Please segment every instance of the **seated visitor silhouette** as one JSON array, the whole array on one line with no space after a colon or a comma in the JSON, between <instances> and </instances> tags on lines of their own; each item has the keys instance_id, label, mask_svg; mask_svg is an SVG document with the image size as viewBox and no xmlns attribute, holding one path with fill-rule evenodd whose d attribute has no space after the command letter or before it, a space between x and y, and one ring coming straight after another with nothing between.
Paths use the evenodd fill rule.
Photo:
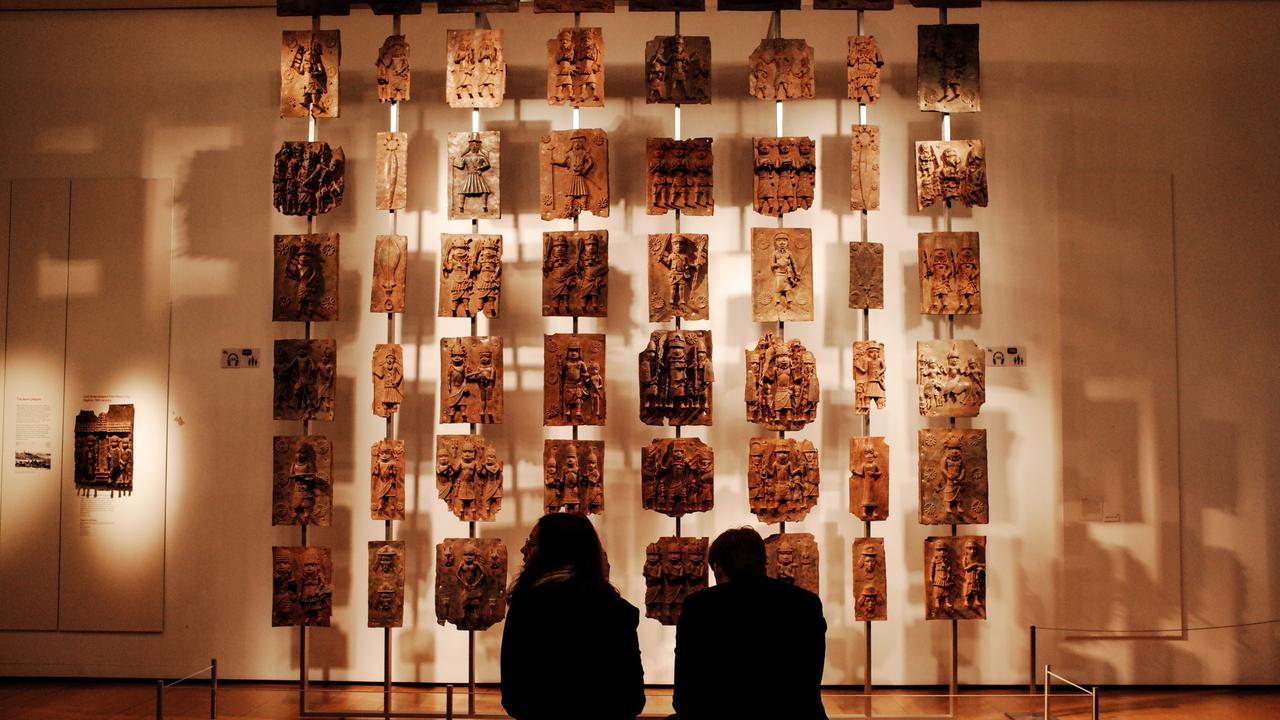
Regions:
<instances>
[{"instance_id":1,"label":"seated visitor silhouette","mask_svg":"<svg viewBox=\"0 0 1280 720\"><path fill-rule=\"evenodd\" d=\"M609 582L603 548L592 524L582 514L547 514L537 521L522 549L525 561L508 594L508 611L501 646L501 696L503 708L516 720L630 720L640 713L645 703L643 673L637 635L640 611L621 597Z\"/></svg>"},{"instance_id":2,"label":"seated visitor silhouette","mask_svg":"<svg viewBox=\"0 0 1280 720\"><path fill-rule=\"evenodd\" d=\"M726 530L711 543L708 558L717 584L687 597L677 627L673 704L679 720L746 719L826 720L819 689L824 665L826 627L820 599L811 592L765 575L766 553L762 538L754 529L746 527Z\"/></svg>"}]
</instances>

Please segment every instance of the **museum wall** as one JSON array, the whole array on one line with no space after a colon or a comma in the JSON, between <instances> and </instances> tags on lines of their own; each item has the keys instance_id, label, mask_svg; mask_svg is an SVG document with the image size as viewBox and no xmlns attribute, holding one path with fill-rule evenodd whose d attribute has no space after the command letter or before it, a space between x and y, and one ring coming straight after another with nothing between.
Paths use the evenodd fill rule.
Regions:
<instances>
[{"instance_id":1,"label":"museum wall","mask_svg":"<svg viewBox=\"0 0 1280 720\"><path fill-rule=\"evenodd\" d=\"M984 314L956 320L956 337L1024 348L1026 366L989 369L986 406L970 426L988 429L991 510L988 537L988 620L960 623L961 683L1024 683L1028 626L1151 630L1269 620L1280 605L1280 477L1280 391L1249 368L1280 353L1280 325L1272 276L1280 258L1271 224L1280 155L1266 137L1273 128L1280 7L1273 3L991 2L979 10L953 11L951 22L981 22L983 112L953 116L953 137L987 140L991 206L955 212L955 229L982 233ZM268 347L297 328L271 322L272 233L298 232L302 223L271 208L271 159L282 140L305 139L305 121L276 118L280 30L308 26L266 10L1 14L0 179L171 178L174 190L166 478L135 476L135 489L167 487L161 633L0 632L0 674L178 676L216 656L230 678L296 678L297 631L270 627L270 547L296 543L297 529L271 526L271 437L297 428L271 419L271 369L220 370L222 347ZM939 137L938 116L915 109L916 24L936 22L936 12L903 7L866 16L886 58L884 94L869 115L881 127L882 209L870 214L871 239L886 244L886 309L871 312L871 337L886 343L889 402L871 424L891 444L891 519L874 527L886 539L890 619L873 627L876 683L945 683L949 650L947 623L924 621L922 539L935 531L916 522L916 467L915 340L944 336L944 322L917 314L916 233L941 229L941 213L913 208L912 142ZM368 449L386 427L370 410L369 353L386 338L386 316L367 312L374 235L387 232L386 214L374 210L374 135L388 124L374 84L373 60L391 22L359 11L323 24L343 30L342 117L320 122L320 138L347 151L347 200L317 227L342 233L340 320L314 329L338 341L338 417L316 427L334 441L335 509L332 527L311 529L310 542L334 548L334 627L309 632L313 678L380 680L383 633L365 627L365 549L384 529L366 516ZM853 13L784 12L783 36L805 38L817 51L817 99L786 104L785 132L818 141L818 187L814 207L786 219L814 231L816 321L786 325L817 356L822 395L817 422L794 434L819 446L822 496L808 519L787 527L817 536L828 636L826 683L861 684L864 624L853 622L849 545L863 527L848 511L848 437L857 434L850 363L861 315L847 308L847 243L858 238L858 218L848 211L850 129L858 110L845 96L845 50ZM398 427L409 448L409 516L395 531L408 545L405 629L394 632L395 677L405 681L465 681L467 634L433 621L433 545L468 531L434 495L439 337L468 334L468 321L435 317L439 233L470 229L444 216L446 133L470 128L470 114L443 103L444 28L471 26L471 15L405 17L414 70L413 99L401 108L400 129L410 134L409 207L398 226L410 241L409 307L400 324L409 386ZM582 126L608 130L613 198L610 218L582 217L582 228L610 230L609 318L581 320L581 331L608 333L608 425L581 434L606 440L606 513L596 517L622 595L642 605L644 545L674 530L673 520L640 508L640 447L672 432L639 422L636 359L648 338L645 234L672 231L672 218L644 214L644 138L672 134L672 108L643 103L643 42L672 28L670 15L628 12L583 18L604 28L607 105L581 110ZM541 511L542 438L568 435L567 429L541 427L543 332L568 332L569 321L539 315L541 232L571 227L538 219L537 138L570 125L570 110L545 103L545 43L570 17L492 15L507 32L507 102L483 113L484 128L502 130L503 218L481 226L505 237L503 315L486 326L505 340L506 421L481 428L506 463L504 504L497 520L478 529L515 551ZM751 211L750 137L774 134L774 104L747 97L746 59L768 27L768 13L684 13L682 32L713 37L713 105L684 107L683 135L715 137L716 215L684 218L681 230L711 235L711 321L716 378L715 425L687 430L716 449L715 510L684 518L682 533L705 536L756 521L746 508L746 438L762 433L743 416L743 353L765 329L749 321L749 228L773 223ZM1042 633L1040 659L1083 683L1275 683L1280 677L1274 625L1110 641L1089 633ZM670 683L675 629L642 619L640 634L647 682ZM501 625L477 636L479 680L496 681ZM7 302L10 324L25 307Z\"/></svg>"}]
</instances>

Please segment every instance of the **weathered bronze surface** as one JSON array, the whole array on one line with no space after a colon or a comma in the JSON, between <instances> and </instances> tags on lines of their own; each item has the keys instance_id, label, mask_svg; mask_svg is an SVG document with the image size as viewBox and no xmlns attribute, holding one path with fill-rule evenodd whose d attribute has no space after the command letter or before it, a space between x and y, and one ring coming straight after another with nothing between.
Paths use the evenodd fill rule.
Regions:
<instances>
[{"instance_id":1,"label":"weathered bronze surface","mask_svg":"<svg viewBox=\"0 0 1280 720\"><path fill-rule=\"evenodd\" d=\"M751 260L752 264L752 320L756 322L809 321L813 319L814 306L813 295L812 240L810 230L802 228L752 228Z\"/></svg>"},{"instance_id":2,"label":"weathered bronze surface","mask_svg":"<svg viewBox=\"0 0 1280 720\"><path fill-rule=\"evenodd\" d=\"M855 413L861 415L867 415L873 403L879 409L884 409L886 400L886 367L883 343L876 341L854 341L853 346L853 372L855 391Z\"/></svg>"},{"instance_id":3,"label":"weathered bronze surface","mask_svg":"<svg viewBox=\"0 0 1280 720\"><path fill-rule=\"evenodd\" d=\"M576 107L598 107L604 105L605 68L603 34L600 28L577 28L562 28L553 39L547 40L547 100L552 105L568 104ZM612 0L608 0L609 12L612 12Z\"/></svg>"},{"instance_id":4,"label":"weathered bronze surface","mask_svg":"<svg viewBox=\"0 0 1280 720\"><path fill-rule=\"evenodd\" d=\"M343 199L345 184L345 156L341 147L331 148L327 143L319 142L285 141L275 156L273 179L273 206L283 214L293 216L317 215L326 213L340 205Z\"/></svg>"},{"instance_id":5,"label":"weathered bronze surface","mask_svg":"<svg viewBox=\"0 0 1280 720\"><path fill-rule=\"evenodd\" d=\"M814 199L816 164L814 140L806 137L756 137L754 141L754 156L753 207L757 213L772 216L779 216L797 210L810 208Z\"/></svg>"},{"instance_id":6,"label":"weathered bronze surface","mask_svg":"<svg viewBox=\"0 0 1280 720\"><path fill-rule=\"evenodd\" d=\"M868 105L875 103L881 95L881 69L884 64L884 60L874 36L862 35L848 37L847 75L848 97L858 103Z\"/></svg>"},{"instance_id":7,"label":"weathered bronze surface","mask_svg":"<svg viewBox=\"0 0 1280 720\"><path fill-rule=\"evenodd\" d=\"M375 520L403 520L405 516L406 493L405 486L405 441L398 439L383 439L372 444L370 452L370 506L371 518Z\"/></svg>"},{"instance_id":8,"label":"weathered bronze surface","mask_svg":"<svg viewBox=\"0 0 1280 720\"><path fill-rule=\"evenodd\" d=\"M770 100L783 100L809 98L815 97L814 65L814 50L802 39L776 39L762 39L749 58L749 94L759 99ZM720 9L724 9L725 0L721 0ZM795 8L799 9L799 0L795 0ZM756 9L752 8L727 8L732 9Z\"/></svg>"},{"instance_id":9,"label":"weathered bronze surface","mask_svg":"<svg viewBox=\"0 0 1280 720\"><path fill-rule=\"evenodd\" d=\"M763 11L786 10L801 10L801 0L717 0L717 11Z\"/></svg>"},{"instance_id":10,"label":"weathered bronze surface","mask_svg":"<svg viewBox=\"0 0 1280 720\"><path fill-rule=\"evenodd\" d=\"M407 171L408 167L407 154L408 134L400 132L378 132L375 157L376 185L375 201L378 210L404 210L407 202Z\"/></svg>"},{"instance_id":11,"label":"weathered bronze surface","mask_svg":"<svg viewBox=\"0 0 1280 720\"><path fill-rule=\"evenodd\" d=\"M605 351L606 336L602 334L550 334L544 336L544 426L587 425L604 425L606 416Z\"/></svg>"},{"instance_id":12,"label":"weathered bronze surface","mask_svg":"<svg viewBox=\"0 0 1280 720\"><path fill-rule=\"evenodd\" d=\"M975 24L947 24L943 25L918 25L917 93L919 110L952 113L978 112L981 108L979 66L979 26Z\"/></svg>"},{"instance_id":13,"label":"weathered bronze surface","mask_svg":"<svg viewBox=\"0 0 1280 720\"><path fill-rule=\"evenodd\" d=\"M375 628L401 627L403 623L405 572L405 541L382 540L368 542L368 626Z\"/></svg>"},{"instance_id":14,"label":"weathered bronze surface","mask_svg":"<svg viewBox=\"0 0 1280 720\"><path fill-rule=\"evenodd\" d=\"M296 546L290 547L274 546L272 550L273 585L272 606L272 626L308 626L329 627L331 618L333 589L332 582L332 562L329 548L310 546Z\"/></svg>"},{"instance_id":15,"label":"weathered bronze surface","mask_svg":"<svg viewBox=\"0 0 1280 720\"><path fill-rule=\"evenodd\" d=\"M665 214L671 210L679 210L682 214L702 216L714 214L714 196L712 139L708 138L677 140L662 138L648 138L646 150L648 166L646 178L647 213L653 215Z\"/></svg>"},{"instance_id":16,"label":"weathered bronze surface","mask_svg":"<svg viewBox=\"0 0 1280 720\"><path fill-rule=\"evenodd\" d=\"M751 438L749 448L748 482L750 508L760 521L767 523L801 521L817 503L820 481L817 449L810 441L789 438Z\"/></svg>"},{"instance_id":17,"label":"weathered bronze surface","mask_svg":"<svg viewBox=\"0 0 1280 720\"><path fill-rule=\"evenodd\" d=\"M856 309L882 309L884 305L884 248L882 244L866 242L849 242L850 265L849 306Z\"/></svg>"},{"instance_id":18,"label":"weathered bronze surface","mask_svg":"<svg viewBox=\"0 0 1280 720\"><path fill-rule=\"evenodd\" d=\"M754 348L746 351L747 371L744 390L748 420L760 424L771 430L788 431L800 429L815 419L820 396L815 357L796 339L785 341L770 333L765 333Z\"/></svg>"},{"instance_id":19,"label":"weathered bronze surface","mask_svg":"<svg viewBox=\"0 0 1280 720\"><path fill-rule=\"evenodd\" d=\"M403 35L391 35L386 38L380 49L376 63L378 93L380 102L402 102L410 100L411 89L410 47Z\"/></svg>"},{"instance_id":20,"label":"weathered bronze surface","mask_svg":"<svg viewBox=\"0 0 1280 720\"><path fill-rule=\"evenodd\" d=\"M370 312L401 313L405 312L405 297L407 278L407 237L402 235L377 235L374 252L373 280L371 291Z\"/></svg>"},{"instance_id":21,"label":"weathered bronze surface","mask_svg":"<svg viewBox=\"0 0 1280 720\"><path fill-rule=\"evenodd\" d=\"M628 0L628 12L672 12L676 11L689 12L698 12L705 11L705 0Z\"/></svg>"},{"instance_id":22,"label":"weathered bronze surface","mask_svg":"<svg viewBox=\"0 0 1280 720\"><path fill-rule=\"evenodd\" d=\"M648 241L648 278L649 322L664 322L677 318L688 320L704 320L709 318L709 259L707 234L649 234Z\"/></svg>"},{"instance_id":23,"label":"weathered bronze surface","mask_svg":"<svg viewBox=\"0 0 1280 720\"><path fill-rule=\"evenodd\" d=\"M606 317L608 309L608 232L604 230L575 232L544 232L542 263L542 313L543 317L566 316Z\"/></svg>"},{"instance_id":24,"label":"weathered bronze surface","mask_svg":"<svg viewBox=\"0 0 1280 720\"><path fill-rule=\"evenodd\" d=\"M134 406L130 404L110 404L106 412L98 414L91 410L81 410L76 416L74 433L75 451L75 484L79 494L96 496L99 491L109 492L111 496L131 494L133 489L134 449Z\"/></svg>"},{"instance_id":25,"label":"weathered bronze surface","mask_svg":"<svg viewBox=\"0 0 1280 720\"><path fill-rule=\"evenodd\" d=\"M492 108L500 106L504 98L506 83L506 68L503 29L450 29L447 36L447 54L446 95L449 106L457 108Z\"/></svg>"},{"instance_id":26,"label":"weathered bronze surface","mask_svg":"<svg viewBox=\"0 0 1280 720\"><path fill-rule=\"evenodd\" d=\"M498 336L447 337L441 339L441 384L440 423L501 423L503 419L503 371L502 338Z\"/></svg>"},{"instance_id":27,"label":"weathered bronze surface","mask_svg":"<svg viewBox=\"0 0 1280 720\"><path fill-rule=\"evenodd\" d=\"M449 187L449 200L448 219L496 219L501 217L500 185L501 171L499 130L475 132L451 132L448 137Z\"/></svg>"},{"instance_id":28,"label":"weathered bronze surface","mask_svg":"<svg viewBox=\"0 0 1280 720\"><path fill-rule=\"evenodd\" d=\"M850 471L849 488L850 512L863 521L879 521L888 519L889 504L889 447L883 437L853 437L850 442L849 467Z\"/></svg>"},{"instance_id":29,"label":"weathered bronze surface","mask_svg":"<svg viewBox=\"0 0 1280 720\"><path fill-rule=\"evenodd\" d=\"M539 188L542 219L574 218L583 212L590 212L597 216L608 217L609 211L608 145L605 131L598 129L579 129L581 130L556 131L542 137L539 150Z\"/></svg>"},{"instance_id":30,"label":"weathered bronze surface","mask_svg":"<svg viewBox=\"0 0 1280 720\"><path fill-rule=\"evenodd\" d=\"M919 523L927 525L986 524L989 519L986 431L978 429L942 428L919 429Z\"/></svg>"},{"instance_id":31,"label":"weathered bronze surface","mask_svg":"<svg viewBox=\"0 0 1280 720\"><path fill-rule=\"evenodd\" d=\"M500 235L458 234L442 234L441 239L441 251L438 317L472 317L484 314L491 318L498 317L502 282L502 239Z\"/></svg>"},{"instance_id":32,"label":"weathered bronze surface","mask_svg":"<svg viewBox=\"0 0 1280 720\"><path fill-rule=\"evenodd\" d=\"M989 199L985 165L985 146L982 140L955 140L951 141L925 141L916 143L916 166L917 208L921 210L940 201L968 206L987 207Z\"/></svg>"},{"instance_id":33,"label":"weathered bronze surface","mask_svg":"<svg viewBox=\"0 0 1280 720\"><path fill-rule=\"evenodd\" d=\"M925 592L926 619L986 619L986 591L985 536L947 536L943 537L927 537L924 544Z\"/></svg>"},{"instance_id":34,"label":"weathered bronze surface","mask_svg":"<svg viewBox=\"0 0 1280 720\"><path fill-rule=\"evenodd\" d=\"M321 436L275 436L273 442L272 525L305 525L330 526L332 512L332 447L328 438Z\"/></svg>"},{"instance_id":35,"label":"weathered bronze surface","mask_svg":"<svg viewBox=\"0 0 1280 720\"><path fill-rule=\"evenodd\" d=\"M543 459L544 475L544 511L548 513L563 511L573 513L596 514L604 511L604 441L570 440L548 440L544 441Z\"/></svg>"},{"instance_id":36,"label":"weathered bronze surface","mask_svg":"<svg viewBox=\"0 0 1280 720\"><path fill-rule=\"evenodd\" d=\"M887 620L887 580L886 576L884 542L883 538L868 537L855 539L853 543L853 592L855 612L855 619L859 621L880 621Z\"/></svg>"},{"instance_id":37,"label":"weathered bronze surface","mask_svg":"<svg viewBox=\"0 0 1280 720\"><path fill-rule=\"evenodd\" d=\"M971 340L935 340L917 342L917 384L919 388L919 413L928 417L975 417L985 401L985 352Z\"/></svg>"},{"instance_id":38,"label":"weathered bronze surface","mask_svg":"<svg viewBox=\"0 0 1280 720\"><path fill-rule=\"evenodd\" d=\"M277 16L344 16L350 14L351 0L276 0Z\"/></svg>"},{"instance_id":39,"label":"weathered bronze surface","mask_svg":"<svg viewBox=\"0 0 1280 720\"><path fill-rule=\"evenodd\" d=\"M274 344L274 368L273 417L277 420L334 420L336 369L336 341L332 339L305 340L301 339L277 339Z\"/></svg>"},{"instance_id":40,"label":"weathered bronze surface","mask_svg":"<svg viewBox=\"0 0 1280 720\"><path fill-rule=\"evenodd\" d=\"M712 360L711 334L709 330L682 330L653 330L649 343L639 356L640 404L640 420L649 425L712 425L712 386L715 379Z\"/></svg>"},{"instance_id":41,"label":"weathered bronze surface","mask_svg":"<svg viewBox=\"0 0 1280 720\"><path fill-rule=\"evenodd\" d=\"M373 409L374 414L380 417L390 417L398 411L404 398L404 385L403 352L400 344L376 344L372 357Z\"/></svg>"},{"instance_id":42,"label":"weathered bronze surface","mask_svg":"<svg viewBox=\"0 0 1280 720\"><path fill-rule=\"evenodd\" d=\"M819 592L819 553L816 540L811 533L784 533L773 535L765 539L766 557L766 574L770 577L795 585L816 594Z\"/></svg>"},{"instance_id":43,"label":"weathered bronze surface","mask_svg":"<svg viewBox=\"0 0 1280 720\"><path fill-rule=\"evenodd\" d=\"M878 126L866 125L853 125L852 130L852 153L850 209L855 211L868 210L878 210L880 206L880 130Z\"/></svg>"},{"instance_id":44,"label":"weathered bronze surface","mask_svg":"<svg viewBox=\"0 0 1280 720\"><path fill-rule=\"evenodd\" d=\"M436 435L436 485L439 496L459 519L465 521L490 521L495 519L503 501L503 463L499 460L495 446L480 435Z\"/></svg>"},{"instance_id":45,"label":"weathered bronze surface","mask_svg":"<svg viewBox=\"0 0 1280 720\"><path fill-rule=\"evenodd\" d=\"M690 594L707 587L708 566L707 561L708 539L703 537L663 537L647 545L645 562L642 570L645 580L645 599L646 617L656 619L665 625L677 625L685 598Z\"/></svg>"},{"instance_id":46,"label":"weathered bronze surface","mask_svg":"<svg viewBox=\"0 0 1280 720\"><path fill-rule=\"evenodd\" d=\"M341 50L339 30L301 31L283 31L282 38L280 70L280 118L316 116L323 118L339 117L339 70Z\"/></svg>"},{"instance_id":47,"label":"weathered bronze surface","mask_svg":"<svg viewBox=\"0 0 1280 720\"><path fill-rule=\"evenodd\" d=\"M873 11L892 10L894 6L894 0L813 0L813 8L824 10L869 10Z\"/></svg>"},{"instance_id":48,"label":"weathered bronze surface","mask_svg":"<svg viewBox=\"0 0 1280 720\"><path fill-rule=\"evenodd\" d=\"M502 619L506 612L507 549L499 538L447 538L436 546L436 583L435 594L436 616L438 624L453 623L459 630L484 630Z\"/></svg>"},{"instance_id":49,"label":"weathered bronze surface","mask_svg":"<svg viewBox=\"0 0 1280 720\"><path fill-rule=\"evenodd\" d=\"M646 43L646 103L707 104L711 102L711 44L709 36L691 36L676 35L656 37Z\"/></svg>"},{"instance_id":50,"label":"weathered bronze surface","mask_svg":"<svg viewBox=\"0 0 1280 720\"><path fill-rule=\"evenodd\" d=\"M534 13L584 13L588 12L601 13L614 13L614 0L534 0Z\"/></svg>"},{"instance_id":51,"label":"weathered bronze surface","mask_svg":"<svg viewBox=\"0 0 1280 720\"><path fill-rule=\"evenodd\" d=\"M338 319L339 235L336 232L298 235L274 235L275 245L273 283L274 296L272 321L330 321Z\"/></svg>"},{"instance_id":52,"label":"weathered bronze surface","mask_svg":"<svg viewBox=\"0 0 1280 720\"><path fill-rule=\"evenodd\" d=\"M438 13L444 14L449 13L495 13L518 12L520 4L519 0L437 0L436 4Z\"/></svg>"},{"instance_id":53,"label":"weathered bronze surface","mask_svg":"<svg viewBox=\"0 0 1280 720\"><path fill-rule=\"evenodd\" d=\"M709 511L714 505L714 460L712 448L697 438L661 438L652 441L642 449L641 480L643 507L671 517L680 517L689 513Z\"/></svg>"},{"instance_id":54,"label":"weathered bronze surface","mask_svg":"<svg viewBox=\"0 0 1280 720\"><path fill-rule=\"evenodd\" d=\"M925 314L980 314L982 310L979 236L978 232L937 232L918 234L920 291L920 313Z\"/></svg>"}]
</instances>

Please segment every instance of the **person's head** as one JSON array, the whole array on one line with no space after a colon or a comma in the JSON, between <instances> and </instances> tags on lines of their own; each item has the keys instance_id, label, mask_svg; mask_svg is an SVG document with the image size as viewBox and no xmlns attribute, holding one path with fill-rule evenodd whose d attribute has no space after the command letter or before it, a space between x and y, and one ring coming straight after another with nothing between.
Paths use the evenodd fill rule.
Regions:
<instances>
[{"instance_id":1,"label":"person's head","mask_svg":"<svg viewBox=\"0 0 1280 720\"><path fill-rule=\"evenodd\" d=\"M509 595L513 602L529 589L545 582L551 574L601 589L610 588L603 548L593 525L585 516L571 513L554 513L545 515L534 525L522 550L524 565L512 585Z\"/></svg>"},{"instance_id":2,"label":"person's head","mask_svg":"<svg viewBox=\"0 0 1280 720\"><path fill-rule=\"evenodd\" d=\"M717 584L723 584L732 580L763 576L765 572L766 560L766 552L763 540L757 531L749 527L741 527L727 530L719 535L710 546L708 557Z\"/></svg>"}]
</instances>

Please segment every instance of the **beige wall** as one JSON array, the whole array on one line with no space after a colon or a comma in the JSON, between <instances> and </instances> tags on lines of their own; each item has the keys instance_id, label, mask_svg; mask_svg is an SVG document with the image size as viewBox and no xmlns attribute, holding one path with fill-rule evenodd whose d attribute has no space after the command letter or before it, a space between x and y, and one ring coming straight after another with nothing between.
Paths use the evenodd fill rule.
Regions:
<instances>
[{"instance_id":1,"label":"beige wall","mask_svg":"<svg viewBox=\"0 0 1280 720\"><path fill-rule=\"evenodd\" d=\"M1130 628L1217 625L1267 619L1278 605L1276 450L1277 386L1243 369L1268 363L1280 343L1270 272L1280 258L1270 221L1280 157L1264 138L1273 130L1280 8L1270 3L1098 3L998 3L952 14L953 22L982 22L983 114L954 119L954 137L983 137L989 146L992 207L957 213L955 228L982 232L985 315L957 323L957 337L1027 347L1029 367L990 372L988 402L972 426L987 428L992 455L989 620L960 627L962 682L1013 683L1025 679L1027 624ZM165 622L162 635L0 633L0 670L15 674L145 675L183 670L215 655L232 677L294 677L297 633L269 627L269 549L297 535L269 526L269 439L297 425L270 421L270 370L225 372L216 369L221 346L262 346L297 329L270 323L270 235L301 227L270 207L270 160L280 141L304 137L304 124L275 118L279 29L306 26L260 10L0 15L6 112L0 115L0 178L132 176L173 178L176 189ZM913 344L943 329L915 313L915 233L936 228L939 215L915 212L907 172L912 141L938 137L938 118L914 110L914 28L937 14L906 7L867 18L887 57L885 96L869 113L882 128L883 209L870 217L872 239L887 244L887 309L872 314L871 334L887 344L891 406L871 419L893 448L891 520L875 525L889 551L891 620L874 629L876 682L929 684L946 678L946 625L922 621L921 541L931 530L915 523L915 414L911 373ZM373 82L372 61L391 21L359 12L343 20L343 117L321 123L320 137L346 148L348 200L317 227L343 233L342 321L317 328L340 342L339 419L319 428L334 440L338 478L334 527L313 531L312 542L333 547L338 585L334 628L313 632L316 676L373 680L381 675L381 633L365 628L363 548L382 528L365 517L367 447L383 430L369 408L368 356L387 331L384 317L366 313L373 238L387 223L373 208L373 133L387 125ZM817 422L799 434L820 443L823 497L811 518L788 529L813 532L820 542L823 597L829 624L827 682L861 682L863 626L852 621L848 547L862 527L847 511L847 438L855 433L849 343L860 332L845 302L845 243L858 237L857 219L846 212L848 132L857 108L843 98L843 56L852 13L786 13L783 32L817 47L819 99L787 106L785 132L819 139L819 186L815 208L786 222L814 228L819 303L816 322L787 324L817 355L825 394ZM400 224L412 243L410 307L401 327L412 384L400 429L410 448L413 517L397 531L410 545L408 627L396 633L396 675L408 681L463 680L466 634L434 625L429 547L466 531L434 498L432 462L439 337L467 333L466 322L433 317L438 234L467 228L444 220L442 151L447 132L469 128L469 116L442 103L443 27L465 27L470 16L405 18L417 73L400 127L410 133L410 210ZM583 218L583 227L611 230L611 315L581 328L609 334L608 513L598 519L621 591L641 603L643 544L673 530L671 520L639 509L639 450L651 438L670 434L636 420L635 357L647 338L643 236L673 227L643 210L643 138L671 133L671 109L641 102L643 42L672 28L669 15L600 16L605 31L608 107L582 111L582 125L609 130L614 201L610 219ZM483 116L486 128L503 130L504 219L480 227L506 237L506 314L489 327L507 340L507 423L487 430L507 463L507 500L499 520L481 529L516 548L540 509L540 438L566 435L539 427L542 332L568 328L535 312L541 231L568 226L537 219L536 142L543 131L570 127L569 111L542 100L544 42L568 18L527 13L491 18L508 32L508 102ZM716 426L696 433L717 449L716 510L684 522L684 533L705 535L753 521L746 504L742 353L761 330L746 321L749 227L766 223L750 211L749 138L774 132L772 105L745 97L745 60L767 26L767 14L685 14L683 32L713 37L715 104L684 109L684 134L715 136L718 214L684 221L683 230L712 234L712 321L717 376ZM1184 639L1111 642L1041 638L1042 658L1081 682L1276 682L1279 663L1272 627L1191 633ZM670 682L673 630L644 620L640 635L649 682ZM497 628L478 639L480 680L495 680ZM1100 499L1122 522L1098 523L1081 516L1081 496Z\"/></svg>"}]
</instances>

